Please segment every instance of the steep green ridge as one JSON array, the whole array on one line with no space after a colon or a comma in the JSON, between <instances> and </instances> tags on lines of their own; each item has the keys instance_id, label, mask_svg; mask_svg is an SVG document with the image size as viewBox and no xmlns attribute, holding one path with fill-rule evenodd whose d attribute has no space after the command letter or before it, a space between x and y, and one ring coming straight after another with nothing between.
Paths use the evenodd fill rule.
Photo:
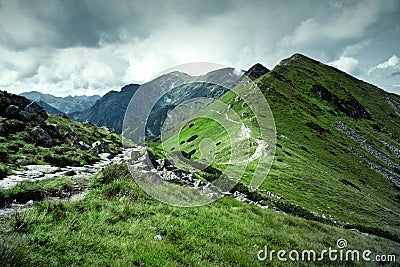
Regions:
<instances>
[{"instance_id":1,"label":"steep green ridge","mask_svg":"<svg viewBox=\"0 0 400 267\"><path fill-rule=\"evenodd\" d=\"M348 223L380 228L399 236L400 190L388 178L370 168L374 163L375 169L386 170L393 177L398 178L400 161L398 152L400 140L400 118L396 110L400 101L400 97L386 92L336 69L299 54L283 61L271 71L256 80L270 106L275 118L277 133L277 149L273 166L261 187L283 197L287 201L303 207L324 217L333 216L332 220L341 225ZM230 153L228 136L223 132L214 120L197 119L187 124L180 133L164 143L164 147L172 151L178 149L193 159L200 157L199 144L204 138L212 138L216 145L217 153L213 167L224 171L224 164ZM229 92L219 99L230 106L238 114L248 113L241 120L252 130L250 141L254 152L256 146L257 126L248 107L233 92ZM366 141L361 144L338 129L343 123ZM241 181L249 182L257 162L249 165ZM172 144L180 143L178 148Z\"/></svg>"}]
</instances>

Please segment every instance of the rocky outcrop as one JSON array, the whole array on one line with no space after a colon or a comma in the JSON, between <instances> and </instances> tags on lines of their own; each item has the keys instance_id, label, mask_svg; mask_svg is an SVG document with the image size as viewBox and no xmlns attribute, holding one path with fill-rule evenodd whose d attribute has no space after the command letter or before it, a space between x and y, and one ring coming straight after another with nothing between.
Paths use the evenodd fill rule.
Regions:
<instances>
[{"instance_id":1,"label":"rocky outcrop","mask_svg":"<svg viewBox=\"0 0 400 267\"><path fill-rule=\"evenodd\" d=\"M257 63L248 70L245 73L246 76L253 80L254 80L264 75L270 71L270 70L261 64L259 63Z\"/></svg>"},{"instance_id":2,"label":"rocky outcrop","mask_svg":"<svg viewBox=\"0 0 400 267\"><path fill-rule=\"evenodd\" d=\"M333 104L336 109L344 113L348 116L357 119L363 118L366 119L372 119L372 117L364 106L352 96L347 100L341 99L320 84L314 84L311 90L316 96Z\"/></svg>"},{"instance_id":3,"label":"rocky outcrop","mask_svg":"<svg viewBox=\"0 0 400 267\"><path fill-rule=\"evenodd\" d=\"M400 102L395 100L396 99L389 99L388 97L387 102L388 104L392 109L397 116L400 116Z\"/></svg>"},{"instance_id":4,"label":"rocky outcrop","mask_svg":"<svg viewBox=\"0 0 400 267\"><path fill-rule=\"evenodd\" d=\"M30 122L32 121L39 124L44 124L44 122L48 117L48 116L44 109L34 102L32 102L25 98L17 95L8 93L5 91L0 91L0 116L10 119L17 119L26 122Z\"/></svg>"},{"instance_id":5,"label":"rocky outcrop","mask_svg":"<svg viewBox=\"0 0 400 267\"><path fill-rule=\"evenodd\" d=\"M110 153L109 147L107 143L99 140L93 143L91 148L90 151L94 152L96 154Z\"/></svg>"},{"instance_id":6,"label":"rocky outcrop","mask_svg":"<svg viewBox=\"0 0 400 267\"><path fill-rule=\"evenodd\" d=\"M49 147L53 145L53 141L51 137L44 129L39 126L35 126L31 131L31 133L37 145L43 146L45 147Z\"/></svg>"}]
</instances>

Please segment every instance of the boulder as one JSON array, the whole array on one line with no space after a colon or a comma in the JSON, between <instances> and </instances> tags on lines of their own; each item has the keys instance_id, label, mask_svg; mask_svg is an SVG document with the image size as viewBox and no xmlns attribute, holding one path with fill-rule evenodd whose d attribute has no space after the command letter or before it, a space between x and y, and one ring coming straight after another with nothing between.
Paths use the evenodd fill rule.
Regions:
<instances>
[{"instance_id":1,"label":"boulder","mask_svg":"<svg viewBox=\"0 0 400 267\"><path fill-rule=\"evenodd\" d=\"M76 144L80 141L82 141L79 135L72 131L69 131L65 133L65 138L69 140L74 144Z\"/></svg>"},{"instance_id":2,"label":"boulder","mask_svg":"<svg viewBox=\"0 0 400 267\"><path fill-rule=\"evenodd\" d=\"M22 110L23 109L31 103L31 101L24 97L18 95L12 94L10 94L6 92L5 93L7 98L8 96L11 105L19 106L18 107Z\"/></svg>"},{"instance_id":3,"label":"boulder","mask_svg":"<svg viewBox=\"0 0 400 267\"><path fill-rule=\"evenodd\" d=\"M25 169L31 171L36 171L47 174L52 173L58 172L59 168L54 166L48 165L27 165L26 164Z\"/></svg>"},{"instance_id":4,"label":"boulder","mask_svg":"<svg viewBox=\"0 0 400 267\"><path fill-rule=\"evenodd\" d=\"M45 121L48 117L48 116L44 109L37 104L36 102L33 102L29 104L24 108L24 112L25 111L32 114L36 114L36 119L38 119L40 121Z\"/></svg>"},{"instance_id":5,"label":"boulder","mask_svg":"<svg viewBox=\"0 0 400 267\"><path fill-rule=\"evenodd\" d=\"M110 151L107 143L103 141L97 141L92 144L92 148L89 150L91 151L98 155L98 154L105 153L110 153Z\"/></svg>"},{"instance_id":6,"label":"boulder","mask_svg":"<svg viewBox=\"0 0 400 267\"><path fill-rule=\"evenodd\" d=\"M79 141L76 145L80 148L85 150L89 150L91 147L89 145L82 141Z\"/></svg>"},{"instance_id":7,"label":"boulder","mask_svg":"<svg viewBox=\"0 0 400 267\"><path fill-rule=\"evenodd\" d=\"M61 130L58 124L49 124L51 125L46 125L42 128L46 129L44 130L49 133L52 138L61 139L62 137Z\"/></svg>"},{"instance_id":8,"label":"boulder","mask_svg":"<svg viewBox=\"0 0 400 267\"><path fill-rule=\"evenodd\" d=\"M11 105L9 106L5 109L6 114L10 117L8 118L17 118L21 110L20 110L18 106L12 105Z\"/></svg>"},{"instance_id":9,"label":"boulder","mask_svg":"<svg viewBox=\"0 0 400 267\"><path fill-rule=\"evenodd\" d=\"M113 158L113 155L110 153L102 153L98 154L98 155L101 160L108 161L112 158Z\"/></svg>"},{"instance_id":10,"label":"boulder","mask_svg":"<svg viewBox=\"0 0 400 267\"><path fill-rule=\"evenodd\" d=\"M20 110L19 116L20 114L20 119L26 122L32 121L34 118L34 117L33 113L30 113L24 110L22 110L21 112Z\"/></svg>"},{"instance_id":11,"label":"boulder","mask_svg":"<svg viewBox=\"0 0 400 267\"><path fill-rule=\"evenodd\" d=\"M53 141L51 137L44 129L39 126L37 126L32 129L31 133L37 145L40 145L45 147L49 147L53 145Z\"/></svg>"}]
</instances>

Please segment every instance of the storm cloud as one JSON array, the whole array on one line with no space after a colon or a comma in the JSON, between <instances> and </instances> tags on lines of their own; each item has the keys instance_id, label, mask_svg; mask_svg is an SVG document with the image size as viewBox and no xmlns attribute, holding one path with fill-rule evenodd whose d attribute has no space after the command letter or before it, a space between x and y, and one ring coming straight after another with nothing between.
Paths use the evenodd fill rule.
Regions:
<instances>
[{"instance_id":1,"label":"storm cloud","mask_svg":"<svg viewBox=\"0 0 400 267\"><path fill-rule=\"evenodd\" d=\"M0 1L0 89L16 93L35 90L56 95L103 94L112 89L119 89L125 84L134 82L143 83L161 71L175 65L197 61L212 62L245 70L258 61L271 69L281 60L295 53L303 53L390 91L399 93L400 76L394 74L399 72L399 63L391 65L400 55L400 24L400 2L395 0L379 1L294 1L263 1L221 0L189 1L179 0L161 1L49 0L25 1Z\"/></svg>"}]
</instances>

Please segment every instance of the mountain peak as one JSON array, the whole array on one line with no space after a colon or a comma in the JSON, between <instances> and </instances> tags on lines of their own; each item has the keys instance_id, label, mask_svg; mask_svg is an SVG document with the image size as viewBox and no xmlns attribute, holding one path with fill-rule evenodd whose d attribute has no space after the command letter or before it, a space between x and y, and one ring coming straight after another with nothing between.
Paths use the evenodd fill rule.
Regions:
<instances>
[{"instance_id":1,"label":"mountain peak","mask_svg":"<svg viewBox=\"0 0 400 267\"><path fill-rule=\"evenodd\" d=\"M129 84L127 85L126 85L121 88L121 92L125 92L131 90L135 90L139 87L141 86L138 84Z\"/></svg>"},{"instance_id":2,"label":"mountain peak","mask_svg":"<svg viewBox=\"0 0 400 267\"><path fill-rule=\"evenodd\" d=\"M317 64L322 64L321 62L309 57L299 53L296 53L294 54L288 58L285 59L280 62L279 65L284 65L288 64L292 62L307 62Z\"/></svg>"},{"instance_id":3,"label":"mountain peak","mask_svg":"<svg viewBox=\"0 0 400 267\"><path fill-rule=\"evenodd\" d=\"M257 63L250 68L250 69L245 72L245 76L246 74L250 79L254 80L262 76L268 72L271 71L260 63Z\"/></svg>"}]
</instances>

